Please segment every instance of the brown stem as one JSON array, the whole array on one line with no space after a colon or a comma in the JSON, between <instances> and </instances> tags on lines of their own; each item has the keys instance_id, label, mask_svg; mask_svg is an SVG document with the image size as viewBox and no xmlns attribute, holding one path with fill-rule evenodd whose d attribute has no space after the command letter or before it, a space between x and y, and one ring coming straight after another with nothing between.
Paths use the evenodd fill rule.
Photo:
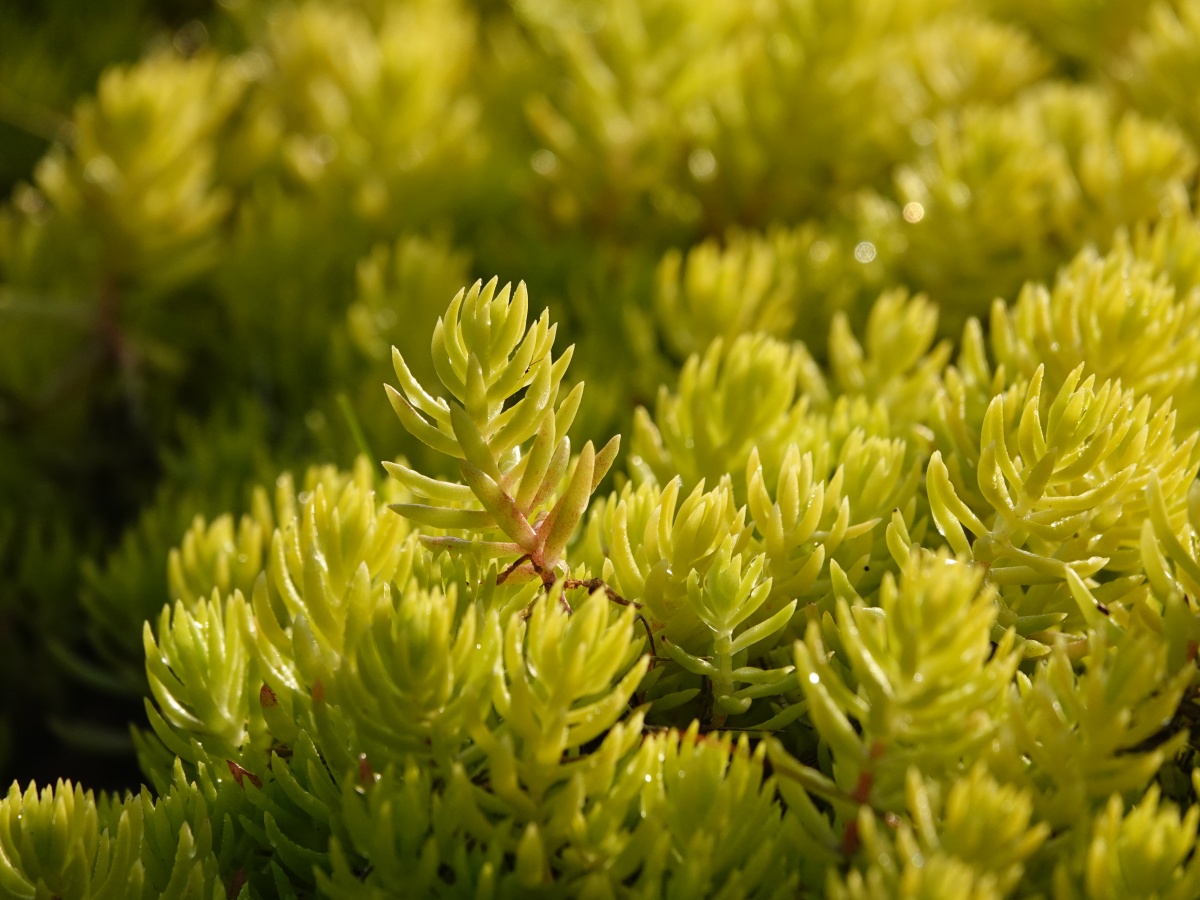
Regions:
<instances>
[{"instance_id":1,"label":"brown stem","mask_svg":"<svg viewBox=\"0 0 1200 900\"><path fill-rule=\"evenodd\" d=\"M531 560L529 554L524 554L498 574L496 580L497 585L503 584L521 565Z\"/></svg>"},{"instance_id":2,"label":"brown stem","mask_svg":"<svg viewBox=\"0 0 1200 900\"><path fill-rule=\"evenodd\" d=\"M557 577L552 570L548 570L533 560L529 554L524 554L498 574L496 580L497 585L501 584L518 571L522 565L528 564L534 573L538 575L545 590L549 592L557 581ZM569 615L572 610L565 596L560 594L560 604Z\"/></svg>"},{"instance_id":3,"label":"brown stem","mask_svg":"<svg viewBox=\"0 0 1200 900\"><path fill-rule=\"evenodd\" d=\"M632 607L638 610L644 608L642 603L624 598L602 579L597 577L589 579L564 579L564 588L582 588L592 592L599 590L603 590L609 600L623 606ZM656 645L649 622L643 614L639 612L635 617L642 625L645 630L652 656L657 659L658 655Z\"/></svg>"},{"instance_id":4,"label":"brown stem","mask_svg":"<svg viewBox=\"0 0 1200 900\"><path fill-rule=\"evenodd\" d=\"M652 661L658 659L658 656L655 642L649 622L643 614L637 613L635 617L642 625L646 633L651 652Z\"/></svg>"},{"instance_id":5,"label":"brown stem","mask_svg":"<svg viewBox=\"0 0 1200 900\"><path fill-rule=\"evenodd\" d=\"M564 589L585 589L591 592L603 590L610 601L639 610L643 609L643 604L623 597L602 579L597 577L588 579L563 578L561 583ZM548 592L558 581L556 574L533 562L529 554L524 554L498 574L496 580L497 585L502 584L524 564L529 563L533 571L541 578L544 587ZM649 622L642 613L638 612L635 617L645 630L653 660L659 659L655 640ZM559 600L569 615L572 611L565 595L561 595Z\"/></svg>"},{"instance_id":6,"label":"brown stem","mask_svg":"<svg viewBox=\"0 0 1200 900\"><path fill-rule=\"evenodd\" d=\"M609 600L624 606L631 606L637 609L641 609L643 605L639 602L625 599L600 578L582 579L574 579L566 578L563 586L570 589L583 588L593 592L597 590L604 590Z\"/></svg>"}]
</instances>

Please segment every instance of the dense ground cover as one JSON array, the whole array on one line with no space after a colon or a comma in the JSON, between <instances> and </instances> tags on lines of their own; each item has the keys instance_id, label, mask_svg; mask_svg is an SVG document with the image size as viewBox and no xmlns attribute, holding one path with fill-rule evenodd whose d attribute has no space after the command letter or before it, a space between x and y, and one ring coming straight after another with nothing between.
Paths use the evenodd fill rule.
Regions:
<instances>
[{"instance_id":1,"label":"dense ground cover","mask_svg":"<svg viewBox=\"0 0 1200 900\"><path fill-rule=\"evenodd\" d=\"M16 782L0 806L0 892L15 896L836 896L1199 897L1195 662L1200 626L1200 223L1196 218L1200 1L784 0L745 3L377 0L197 4L105 0L80 19L69 2L10 6L0 18L0 330L0 775Z\"/></svg>"}]
</instances>

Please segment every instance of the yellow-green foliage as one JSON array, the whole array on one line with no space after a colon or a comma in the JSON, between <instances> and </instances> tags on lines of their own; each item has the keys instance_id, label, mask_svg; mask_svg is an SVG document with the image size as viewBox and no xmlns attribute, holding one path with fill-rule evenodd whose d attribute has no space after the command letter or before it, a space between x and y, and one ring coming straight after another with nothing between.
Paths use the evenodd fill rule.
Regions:
<instances>
[{"instance_id":1,"label":"yellow-green foliage","mask_svg":"<svg viewBox=\"0 0 1200 900\"><path fill-rule=\"evenodd\" d=\"M864 810L857 821L870 861L864 871L853 870L843 878L830 874L829 896L840 899L936 896L1004 897L1019 886L1027 859L1044 843L1051 829L1043 823L1031 828L1032 807L1027 795L1018 789L994 781L983 766L978 766L946 785L925 780L914 767L905 776L905 803L910 819L901 823L892 837Z\"/></svg>"},{"instance_id":2,"label":"yellow-green foliage","mask_svg":"<svg viewBox=\"0 0 1200 900\"><path fill-rule=\"evenodd\" d=\"M210 818L210 813L219 813L193 785L179 780L156 801L147 790L120 798L94 794L62 780L39 791L32 783L23 795L14 784L4 801L0 821L0 887L8 897L23 898L77 897L102 898L220 898L228 896L219 871L231 861L229 852L218 853L214 841L223 825L218 817ZM228 895L239 896L235 888Z\"/></svg>"},{"instance_id":3,"label":"yellow-green foliage","mask_svg":"<svg viewBox=\"0 0 1200 900\"><path fill-rule=\"evenodd\" d=\"M1084 852L1077 850L1055 870L1054 879L1055 895L1066 898L1081 896L1090 898L1143 897L1184 898L1200 890L1200 867L1193 853L1200 808L1192 807L1181 817L1179 809L1172 803L1163 803L1157 786L1150 789L1137 805L1126 812L1120 797L1113 796L1103 810L1096 814L1090 843L1078 842Z\"/></svg>"},{"instance_id":4,"label":"yellow-green foliage","mask_svg":"<svg viewBox=\"0 0 1200 900\"><path fill-rule=\"evenodd\" d=\"M146 787L108 794L22 776L0 801L0 894L22 897L652 898L1193 897L1200 894L1197 657L1200 635L1200 224L1195 214L1200 5L1069 0L811 0L710 4L663 0L353 0L225 2L109 68L63 120L0 214L0 694L0 764L30 765L42 713L77 740L129 730ZM89 724L71 718L101 690L142 698L136 711ZM0 34L0 71L45 68L44 45ZM0 128L44 121L0 89Z\"/></svg>"},{"instance_id":5,"label":"yellow-green foliage","mask_svg":"<svg viewBox=\"0 0 1200 900\"><path fill-rule=\"evenodd\" d=\"M1159 116L1175 123L1195 140L1200 124L1185 86L1200 69L1200 6L1191 0L1173 3L1157 2L1149 5L1138 32L1130 37L1124 51L1113 67L1113 75L1137 108L1151 115Z\"/></svg>"},{"instance_id":6,"label":"yellow-green foliage","mask_svg":"<svg viewBox=\"0 0 1200 900\"><path fill-rule=\"evenodd\" d=\"M881 255L895 255L902 282L930 293L946 310L945 322L957 326L969 314L979 315L994 296L1011 297L1026 279L1047 279L1064 260L1054 247L1080 247L1086 242L1109 243L1115 227L1188 207L1188 189L1197 168L1196 152L1175 127L1118 109L1100 89L1051 84L1024 93L1011 104L999 107L967 106L955 115L947 114L932 128L933 139L910 163L895 170L895 202L873 218L868 204L862 215Z\"/></svg>"}]
</instances>

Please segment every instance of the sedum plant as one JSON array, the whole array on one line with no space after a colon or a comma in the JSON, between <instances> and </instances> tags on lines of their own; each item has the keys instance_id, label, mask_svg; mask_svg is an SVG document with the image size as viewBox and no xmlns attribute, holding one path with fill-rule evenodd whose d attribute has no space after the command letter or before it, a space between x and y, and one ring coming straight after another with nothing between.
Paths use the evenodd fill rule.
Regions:
<instances>
[{"instance_id":1,"label":"sedum plant","mask_svg":"<svg viewBox=\"0 0 1200 900\"><path fill-rule=\"evenodd\" d=\"M527 333L524 329L529 300L523 283L512 293L508 285L497 294L495 279L484 287L477 283L469 292L460 292L433 331L434 364L449 399L430 395L413 377L400 353L393 354L401 390L388 387L392 404L403 425L415 437L432 448L459 460L458 468L465 485L433 480L397 462L384 467L417 497L435 502L396 505L395 511L421 525L507 537L508 541L488 541L476 545L495 557L520 556L503 575L532 575L552 584L567 544L586 507L587 501L612 464L620 444L616 437L597 453L589 441L571 464L568 431L582 396L582 384L558 398L572 348L555 360L551 355L555 332L545 312ZM467 539L448 535L426 538L437 546L462 547ZM458 507L464 502L481 504L482 510Z\"/></svg>"},{"instance_id":2,"label":"sedum plant","mask_svg":"<svg viewBox=\"0 0 1200 900\"><path fill-rule=\"evenodd\" d=\"M1192 897L1196 892L1200 528L1195 124L1185 91L1198 18L1193 4L999 0L699 5L666 0L492 2L248 0L185 6L140 51L98 29L93 53L115 61L73 109L37 110L78 72L46 72L61 10L2 12L3 72L30 72L25 95L0 85L0 126L44 143L35 167L0 140L0 172L27 172L0 211L0 774L18 777L0 801L0 895L22 897L586 897L593 898ZM114 774L89 755L59 761L50 733L139 767Z\"/></svg>"},{"instance_id":3,"label":"sedum plant","mask_svg":"<svg viewBox=\"0 0 1200 900\"><path fill-rule=\"evenodd\" d=\"M491 282L459 291L432 330L432 367L439 386L419 382L398 350L391 406L406 430L456 465L457 477L427 475L403 459L341 473L327 467L255 492L250 515L196 521L165 564L172 603L144 627L148 727L134 733L148 787L139 794L89 794L69 784L13 791L0 804L0 872L15 895L328 896L792 896L797 890L855 897L1091 891L1146 865L1168 889L1186 891L1196 812L1156 811L1167 768L1183 759L1190 732L1173 724L1192 685L1199 618L1183 595L1196 567L1189 486L1196 473L1195 437L1179 442L1171 413L1076 368L1047 399L1043 368L1005 388L1000 362L980 438L955 428L946 388L914 358L884 363L881 333L934 334L924 305L888 293L879 302L864 346L844 322L833 327L838 358L826 371L798 346L753 344L804 364L721 370L722 342L686 366L679 390L706 364L711 392L730 374L763 391L782 381L787 399L727 450L706 459L720 477L687 483L660 438L654 463L637 459L605 490L619 443L573 451L568 434L583 387L566 388L572 348L557 356L548 312L530 320L528 291ZM937 432L910 415L894 426L883 411L911 392L936 390ZM1098 861L1103 840L1129 848L1109 877ZM735 412L693 404L686 429Z\"/></svg>"}]
</instances>

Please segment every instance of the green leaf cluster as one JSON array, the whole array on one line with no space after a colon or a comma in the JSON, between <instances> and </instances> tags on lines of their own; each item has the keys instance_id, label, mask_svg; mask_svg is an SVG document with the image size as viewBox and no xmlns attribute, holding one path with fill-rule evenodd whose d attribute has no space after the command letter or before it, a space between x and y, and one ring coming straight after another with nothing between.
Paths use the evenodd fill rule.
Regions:
<instances>
[{"instance_id":1,"label":"green leaf cluster","mask_svg":"<svg viewBox=\"0 0 1200 900\"><path fill-rule=\"evenodd\" d=\"M241 0L194 11L139 50L107 37L109 52L0 211L0 750L28 756L43 709L61 732L119 747L128 720L144 787L103 791L23 776L0 802L0 892L21 897L1191 897L1200 891L1197 654L1200 638L1200 225L1193 211L1199 156L1189 76L1200 56L1197 4L998 0L688 4L677 1ZM0 12L0 71L46 71L46 42L21 40L36 15ZM69 714L100 694L134 711L82 724ZM49 104L82 90L68 71L37 95ZM30 119L0 87L2 127ZM55 3L41 24L65 30Z\"/></svg>"}]
</instances>

